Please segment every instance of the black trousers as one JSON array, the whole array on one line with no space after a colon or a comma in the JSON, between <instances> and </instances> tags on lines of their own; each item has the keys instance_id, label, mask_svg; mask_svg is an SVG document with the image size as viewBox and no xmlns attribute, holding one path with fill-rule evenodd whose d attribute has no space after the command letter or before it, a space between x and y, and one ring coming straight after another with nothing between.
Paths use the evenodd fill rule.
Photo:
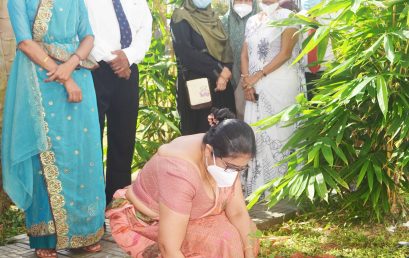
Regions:
<instances>
[{"instance_id":1,"label":"black trousers","mask_svg":"<svg viewBox=\"0 0 409 258\"><path fill-rule=\"evenodd\" d=\"M138 68L136 64L131 65L131 75L129 80L122 79L117 76L106 62L100 61L100 67L92 72L97 99L101 136L103 136L105 121L105 117L107 122L107 141L106 180L106 197L107 205L111 202L113 194L119 189L131 184L131 167L134 151L137 118L138 114L139 100L138 90L139 78Z\"/></svg>"},{"instance_id":2,"label":"black trousers","mask_svg":"<svg viewBox=\"0 0 409 258\"><path fill-rule=\"evenodd\" d=\"M307 90L307 96L308 100L311 100L314 95L314 90L316 85L315 81L321 78L323 74L323 72L321 71L314 74L309 72L305 72Z\"/></svg>"}]
</instances>

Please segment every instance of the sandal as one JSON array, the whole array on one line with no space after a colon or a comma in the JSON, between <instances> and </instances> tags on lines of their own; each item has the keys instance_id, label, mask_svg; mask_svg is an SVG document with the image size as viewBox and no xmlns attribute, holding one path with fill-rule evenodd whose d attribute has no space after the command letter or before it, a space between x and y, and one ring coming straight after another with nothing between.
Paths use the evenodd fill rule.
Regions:
<instances>
[{"instance_id":1,"label":"sandal","mask_svg":"<svg viewBox=\"0 0 409 258\"><path fill-rule=\"evenodd\" d=\"M35 253L38 258L57 258L57 253L55 249L37 249L36 248Z\"/></svg>"},{"instance_id":2,"label":"sandal","mask_svg":"<svg viewBox=\"0 0 409 258\"><path fill-rule=\"evenodd\" d=\"M102 245L101 247L100 243L95 243L95 244L81 248L86 252L91 253L96 253L102 251Z\"/></svg>"}]
</instances>

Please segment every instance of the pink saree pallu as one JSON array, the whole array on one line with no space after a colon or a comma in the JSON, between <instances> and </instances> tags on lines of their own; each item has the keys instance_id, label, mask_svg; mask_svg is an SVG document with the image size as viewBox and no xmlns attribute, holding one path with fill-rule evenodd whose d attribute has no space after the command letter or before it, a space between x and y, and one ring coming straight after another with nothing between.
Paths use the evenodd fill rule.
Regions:
<instances>
[{"instance_id":1,"label":"pink saree pallu","mask_svg":"<svg viewBox=\"0 0 409 258\"><path fill-rule=\"evenodd\" d=\"M221 205L216 204L214 208L200 218L189 221L186 234L185 239L182 245L182 252L186 258L244 258L243 244L238 231L230 222L223 211L223 206L220 201L215 201ZM106 215L110 222L111 231L114 239L120 247L133 257L142 258L151 258L162 257L160 253L157 241L159 230L159 221L148 218L137 211L133 205L125 199L125 195L126 189L122 189L115 192L113 205L106 211ZM215 200L227 199L221 197L225 197L223 191L219 191L221 196Z\"/></svg>"}]
</instances>

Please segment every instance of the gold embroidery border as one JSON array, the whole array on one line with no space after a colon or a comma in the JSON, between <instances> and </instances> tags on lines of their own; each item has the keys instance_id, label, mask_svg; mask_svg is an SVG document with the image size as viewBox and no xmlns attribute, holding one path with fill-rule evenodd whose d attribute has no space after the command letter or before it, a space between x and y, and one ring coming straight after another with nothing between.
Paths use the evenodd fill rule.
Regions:
<instances>
[{"instance_id":1,"label":"gold embroidery border","mask_svg":"<svg viewBox=\"0 0 409 258\"><path fill-rule=\"evenodd\" d=\"M87 236L72 236L70 241L69 248L78 248L86 246L89 246L97 242L101 239L104 234L104 229L100 228L95 234L91 234ZM31 227L27 229L27 233L29 236L36 237L46 236L55 234L55 226L53 221L49 221L46 223L47 222L42 222L38 224L32 225Z\"/></svg>"},{"instance_id":2,"label":"gold embroidery border","mask_svg":"<svg viewBox=\"0 0 409 258\"><path fill-rule=\"evenodd\" d=\"M68 235L69 229L67 221L67 212L65 208L65 198L61 193L62 189L62 185L60 180L58 178L59 174L59 170L55 163L55 155L53 151L50 150L40 153L40 159L42 166L44 176L46 183L47 190L48 190L50 206L54 221L57 240L57 244L56 248L59 249L67 248L69 245L69 240ZM51 141L48 136L49 148L51 150ZM48 134L48 128L47 131Z\"/></svg>"},{"instance_id":3,"label":"gold embroidery border","mask_svg":"<svg viewBox=\"0 0 409 258\"><path fill-rule=\"evenodd\" d=\"M92 245L93 244L94 244L100 240L104 234L104 229L102 226L95 234L91 234L87 236L72 236L70 241L70 245L69 248L78 248Z\"/></svg>"},{"instance_id":4,"label":"gold embroidery border","mask_svg":"<svg viewBox=\"0 0 409 258\"><path fill-rule=\"evenodd\" d=\"M66 62L73 55L70 53L65 49L61 47L50 44L39 42L46 53L47 53L55 60L61 62ZM81 67L87 69L91 70L95 69L99 66L95 59L90 55L87 58L82 61Z\"/></svg>"},{"instance_id":5,"label":"gold embroidery border","mask_svg":"<svg viewBox=\"0 0 409 258\"><path fill-rule=\"evenodd\" d=\"M54 4L54 0L41 0L37 12L33 26L33 39L36 41L42 41L43 37L44 37L48 30L48 25L51 19L52 15L52 9Z\"/></svg>"},{"instance_id":6,"label":"gold embroidery border","mask_svg":"<svg viewBox=\"0 0 409 258\"><path fill-rule=\"evenodd\" d=\"M55 234L55 229L54 222L52 221L48 221L47 223L45 222L40 222L42 223L32 225L30 228L27 228L27 234L30 236L37 237L42 236L51 235Z\"/></svg>"}]
</instances>

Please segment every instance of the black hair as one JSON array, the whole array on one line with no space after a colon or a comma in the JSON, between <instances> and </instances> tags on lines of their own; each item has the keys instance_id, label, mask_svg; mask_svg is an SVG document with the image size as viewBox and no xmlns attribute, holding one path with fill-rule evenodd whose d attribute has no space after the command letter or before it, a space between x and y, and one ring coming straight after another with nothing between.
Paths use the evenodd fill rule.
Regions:
<instances>
[{"instance_id":1,"label":"black hair","mask_svg":"<svg viewBox=\"0 0 409 258\"><path fill-rule=\"evenodd\" d=\"M215 156L220 157L234 157L240 154L248 154L254 157L256 153L256 149L255 136L252 128L248 124L243 121L236 119L234 114L226 108L217 109L212 107L211 113L217 122L217 124L211 127L205 135L202 143L212 145Z\"/></svg>"}]
</instances>

